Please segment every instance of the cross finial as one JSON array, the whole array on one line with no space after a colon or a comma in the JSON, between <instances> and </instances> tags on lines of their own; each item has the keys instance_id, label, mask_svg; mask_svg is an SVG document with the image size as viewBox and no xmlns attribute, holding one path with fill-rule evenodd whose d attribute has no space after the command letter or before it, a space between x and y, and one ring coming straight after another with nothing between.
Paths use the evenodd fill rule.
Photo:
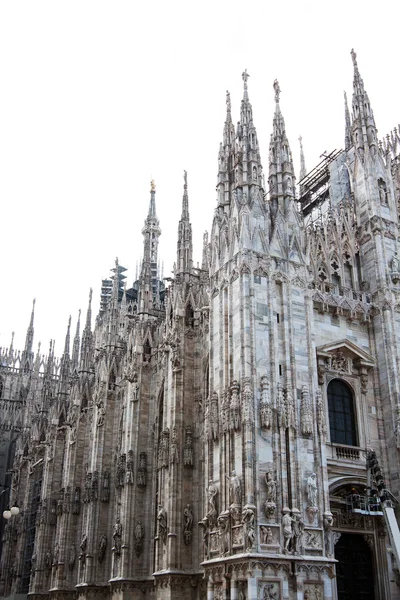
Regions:
<instances>
[{"instance_id":1,"label":"cross finial","mask_svg":"<svg viewBox=\"0 0 400 600\"><path fill-rule=\"evenodd\" d=\"M249 73L248 75L247 70L246 68L242 74L242 78L244 82L244 86L246 90L247 88L247 81L249 77Z\"/></svg>"},{"instance_id":2,"label":"cross finial","mask_svg":"<svg viewBox=\"0 0 400 600\"><path fill-rule=\"evenodd\" d=\"M276 78L273 84L273 86L275 93L275 101L278 102L279 102L280 94L281 90L280 89L279 83L277 79Z\"/></svg>"}]
</instances>

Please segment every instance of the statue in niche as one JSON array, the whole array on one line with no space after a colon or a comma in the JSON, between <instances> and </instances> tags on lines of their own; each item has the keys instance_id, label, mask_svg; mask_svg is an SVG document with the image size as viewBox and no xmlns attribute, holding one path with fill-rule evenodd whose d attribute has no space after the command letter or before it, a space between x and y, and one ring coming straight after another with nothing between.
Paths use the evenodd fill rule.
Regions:
<instances>
[{"instance_id":1,"label":"statue in niche","mask_svg":"<svg viewBox=\"0 0 400 600\"><path fill-rule=\"evenodd\" d=\"M308 504L311 507L317 507L317 484L316 475L317 474L313 473L308 477L307 482Z\"/></svg>"},{"instance_id":2,"label":"statue in niche","mask_svg":"<svg viewBox=\"0 0 400 600\"><path fill-rule=\"evenodd\" d=\"M190 425L186 427L185 435L184 458L184 465L187 466L193 466L193 443L192 428Z\"/></svg>"},{"instance_id":3,"label":"statue in niche","mask_svg":"<svg viewBox=\"0 0 400 600\"><path fill-rule=\"evenodd\" d=\"M80 547L81 552L79 556L79 560L84 564L86 561L87 540L87 534L83 532L81 540Z\"/></svg>"},{"instance_id":4,"label":"statue in niche","mask_svg":"<svg viewBox=\"0 0 400 600\"><path fill-rule=\"evenodd\" d=\"M227 433L229 430L230 420L229 416L230 406L230 392L228 388L222 393L221 412L221 419L222 429L223 433Z\"/></svg>"},{"instance_id":5,"label":"statue in niche","mask_svg":"<svg viewBox=\"0 0 400 600\"><path fill-rule=\"evenodd\" d=\"M325 535L325 552L327 557L331 557L334 556L334 548L332 528L333 528L333 517L332 512L328 511L323 514L323 524Z\"/></svg>"},{"instance_id":6,"label":"statue in niche","mask_svg":"<svg viewBox=\"0 0 400 600\"><path fill-rule=\"evenodd\" d=\"M142 552L143 546L144 530L142 525L140 521L138 521L135 528L134 533L134 537L135 541L134 543L135 553L138 558Z\"/></svg>"},{"instance_id":7,"label":"statue in niche","mask_svg":"<svg viewBox=\"0 0 400 600\"><path fill-rule=\"evenodd\" d=\"M284 540L284 552L285 554L289 552L289 547L293 536L292 525L293 520L290 514L290 509L285 507L282 511L282 525Z\"/></svg>"},{"instance_id":8,"label":"statue in niche","mask_svg":"<svg viewBox=\"0 0 400 600\"><path fill-rule=\"evenodd\" d=\"M203 534L203 542L204 554L205 558L208 558L209 540L209 521L207 517L205 517L199 522L199 526L202 528Z\"/></svg>"},{"instance_id":9,"label":"statue in niche","mask_svg":"<svg viewBox=\"0 0 400 600\"><path fill-rule=\"evenodd\" d=\"M116 473L116 487L118 488L122 488L125 484L126 462L126 454L121 454L118 459L118 461Z\"/></svg>"},{"instance_id":10,"label":"statue in niche","mask_svg":"<svg viewBox=\"0 0 400 600\"><path fill-rule=\"evenodd\" d=\"M110 475L109 471L105 470L103 474L102 490L101 499L102 502L109 502L110 492Z\"/></svg>"},{"instance_id":11,"label":"statue in niche","mask_svg":"<svg viewBox=\"0 0 400 600\"><path fill-rule=\"evenodd\" d=\"M218 489L217 486L210 482L208 490L208 501L209 509L206 516L209 522L210 528L212 529L216 526L217 522L217 517L218 513L217 502Z\"/></svg>"},{"instance_id":12,"label":"statue in niche","mask_svg":"<svg viewBox=\"0 0 400 600\"><path fill-rule=\"evenodd\" d=\"M103 562L105 556L107 544L107 536L103 534L100 538L99 540L98 547L98 562L101 563Z\"/></svg>"},{"instance_id":13,"label":"statue in niche","mask_svg":"<svg viewBox=\"0 0 400 600\"><path fill-rule=\"evenodd\" d=\"M192 541L193 515L193 511L191 505L187 504L184 509L184 514L183 512L184 520L184 527L183 532L185 545L189 545Z\"/></svg>"},{"instance_id":14,"label":"statue in niche","mask_svg":"<svg viewBox=\"0 0 400 600\"><path fill-rule=\"evenodd\" d=\"M303 519L302 521L301 515L298 509L293 509L292 512L293 516L292 523L292 529L293 533L292 540L292 547L293 551L297 554L301 554L303 550L303 537L305 525Z\"/></svg>"},{"instance_id":15,"label":"statue in niche","mask_svg":"<svg viewBox=\"0 0 400 600\"><path fill-rule=\"evenodd\" d=\"M129 485L133 485L133 473L134 465L133 456L133 452L134 451L130 450L128 452L128 456L126 472L126 483Z\"/></svg>"},{"instance_id":16,"label":"statue in niche","mask_svg":"<svg viewBox=\"0 0 400 600\"><path fill-rule=\"evenodd\" d=\"M229 538L229 510L226 510L218 516L217 522L219 530L220 548L220 556L226 556L229 552L230 541Z\"/></svg>"},{"instance_id":17,"label":"statue in niche","mask_svg":"<svg viewBox=\"0 0 400 600\"><path fill-rule=\"evenodd\" d=\"M93 474L91 494L91 498L93 502L98 500L99 492L99 475L98 471L94 471Z\"/></svg>"},{"instance_id":18,"label":"statue in niche","mask_svg":"<svg viewBox=\"0 0 400 600\"><path fill-rule=\"evenodd\" d=\"M254 545L255 537L255 514L253 509L248 505L246 505L243 510L242 515L243 523L244 527L245 543L245 548L247 552L250 552Z\"/></svg>"},{"instance_id":19,"label":"statue in niche","mask_svg":"<svg viewBox=\"0 0 400 600\"><path fill-rule=\"evenodd\" d=\"M218 394L214 391L211 397L210 408L210 420L212 436L213 441L218 439Z\"/></svg>"},{"instance_id":20,"label":"statue in niche","mask_svg":"<svg viewBox=\"0 0 400 600\"><path fill-rule=\"evenodd\" d=\"M69 550L68 567L71 572L74 568L76 560L76 550L75 543L72 543L70 546Z\"/></svg>"},{"instance_id":21,"label":"statue in niche","mask_svg":"<svg viewBox=\"0 0 400 600\"><path fill-rule=\"evenodd\" d=\"M98 406L97 427L100 427L104 425L105 420L105 416L106 412L104 406L103 401L100 401L99 405Z\"/></svg>"},{"instance_id":22,"label":"statue in niche","mask_svg":"<svg viewBox=\"0 0 400 600\"><path fill-rule=\"evenodd\" d=\"M260 413L260 417L261 427L268 429L272 426L272 411L268 377L264 375L261 378L261 392Z\"/></svg>"},{"instance_id":23,"label":"statue in niche","mask_svg":"<svg viewBox=\"0 0 400 600\"><path fill-rule=\"evenodd\" d=\"M138 486L141 487L145 487L147 482L147 455L145 452L141 452L140 455L139 461L138 476Z\"/></svg>"},{"instance_id":24,"label":"statue in niche","mask_svg":"<svg viewBox=\"0 0 400 600\"><path fill-rule=\"evenodd\" d=\"M231 389L230 414L230 430L240 430L240 408L239 389L239 385L236 379L232 382Z\"/></svg>"},{"instance_id":25,"label":"statue in niche","mask_svg":"<svg viewBox=\"0 0 400 600\"><path fill-rule=\"evenodd\" d=\"M274 473L272 470L265 473L265 482L267 489L267 496L266 501L270 503L276 503L277 493L276 491L277 487L277 483L274 477Z\"/></svg>"},{"instance_id":26,"label":"statue in niche","mask_svg":"<svg viewBox=\"0 0 400 600\"><path fill-rule=\"evenodd\" d=\"M164 544L166 544L167 536L167 514L164 508L163 508L161 504L160 503L157 516L158 526L158 535Z\"/></svg>"},{"instance_id":27,"label":"statue in niche","mask_svg":"<svg viewBox=\"0 0 400 600\"><path fill-rule=\"evenodd\" d=\"M243 379L242 405L242 419L243 423L248 424L253 423L254 419L253 394L251 382L250 378L247 377Z\"/></svg>"},{"instance_id":28,"label":"statue in niche","mask_svg":"<svg viewBox=\"0 0 400 600\"><path fill-rule=\"evenodd\" d=\"M53 563L54 565L58 565L59 559L59 550L60 552L59 544L57 541L55 544L53 555Z\"/></svg>"},{"instance_id":29,"label":"statue in niche","mask_svg":"<svg viewBox=\"0 0 400 600\"><path fill-rule=\"evenodd\" d=\"M178 440L177 427L174 425L172 429L171 441L170 448L170 463L173 464L179 464L179 445Z\"/></svg>"},{"instance_id":30,"label":"statue in niche","mask_svg":"<svg viewBox=\"0 0 400 600\"><path fill-rule=\"evenodd\" d=\"M231 504L236 504L240 505L242 498L241 483L240 479L235 470L233 470L230 477L226 475L226 477L229 481L229 490L230 500Z\"/></svg>"},{"instance_id":31,"label":"statue in niche","mask_svg":"<svg viewBox=\"0 0 400 600\"><path fill-rule=\"evenodd\" d=\"M115 524L114 523L113 533L113 537L114 545L112 549L118 557L121 553L122 543L122 525L120 521L120 518L118 517Z\"/></svg>"},{"instance_id":32,"label":"statue in niche","mask_svg":"<svg viewBox=\"0 0 400 600\"><path fill-rule=\"evenodd\" d=\"M80 514L80 502L81 488L77 485L74 490L74 498L72 508L72 513L76 515Z\"/></svg>"},{"instance_id":33,"label":"statue in niche","mask_svg":"<svg viewBox=\"0 0 400 600\"><path fill-rule=\"evenodd\" d=\"M132 402L137 402L139 398L139 384L136 373L133 377L133 380L131 384L131 394L130 398Z\"/></svg>"}]
</instances>

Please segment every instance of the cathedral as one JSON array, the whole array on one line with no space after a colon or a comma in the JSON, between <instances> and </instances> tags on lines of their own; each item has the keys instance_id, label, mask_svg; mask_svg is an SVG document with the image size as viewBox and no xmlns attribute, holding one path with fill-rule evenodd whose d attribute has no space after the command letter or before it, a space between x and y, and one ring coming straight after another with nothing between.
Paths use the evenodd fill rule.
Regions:
<instances>
[{"instance_id":1,"label":"cathedral","mask_svg":"<svg viewBox=\"0 0 400 600\"><path fill-rule=\"evenodd\" d=\"M279 81L274 82L275 107L268 156L268 174L264 174L245 70L239 121L234 125L229 92L226 97L226 117L218 154L217 197L210 233L204 233L201 264L193 262L188 179L184 172L182 207L173 276L161 277L158 248L161 229L157 215L155 183L151 183L148 214L143 227L143 260L132 285L126 281L125 268L116 261L110 277L102 282L99 314L92 316L90 291L87 312L71 331L70 319L62 357L34 348L34 305L23 350L0 348L0 452L1 552L0 597L12 599L53 600L400 600L400 572L389 531L366 462L367 451L374 450L380 464L380 479L396 501L400 500L400 220L400 127L379 140L372 107L353 51L354 76L351 109L344 103L344 149L331 151L313 170L307 172L300 137L301 163L297 180L280 101Z\"/></svg>"}]
</instances>

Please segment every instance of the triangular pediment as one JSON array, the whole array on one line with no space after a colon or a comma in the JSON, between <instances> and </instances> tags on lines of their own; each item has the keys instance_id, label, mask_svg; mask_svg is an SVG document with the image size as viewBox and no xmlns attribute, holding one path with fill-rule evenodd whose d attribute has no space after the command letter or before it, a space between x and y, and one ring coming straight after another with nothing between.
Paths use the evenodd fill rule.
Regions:
<instances>
[{"instance_id":1,"label":"triangular pediment","mask_svg":"<svg viewBox=\"0 0 400 600\"><path fill-rule=\"evenodd\" d=\"M375 366L375 360L372 356L357 345L347 339L341 339L316 348L317 356L322 357L329 358L340 350L343 354L343 355L367 367L371 367Z\"/></svg>"}]
</instances>

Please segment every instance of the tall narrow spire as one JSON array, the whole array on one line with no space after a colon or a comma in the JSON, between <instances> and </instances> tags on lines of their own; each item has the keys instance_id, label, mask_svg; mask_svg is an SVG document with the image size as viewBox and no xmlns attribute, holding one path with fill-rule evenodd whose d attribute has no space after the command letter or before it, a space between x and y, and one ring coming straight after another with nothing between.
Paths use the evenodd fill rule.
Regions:
<instances>
[{"instance_id":1,"label":"tall narrow spire","mask_svg":"<svg viewBox=\"0 0 400 600\"><path fill-rule=\"evenodd\" d=\"M299 140L300 148L300 173L299 178L300 176L300 181L306 176L307 172L306 168L305 161L304 151L302 143L302 136L300 135L298 139Z\"/></svg>"},{"instance_id":2,"label":"tall narrow spire","mask_svg":"<svg viewBox=\"0 0 400 600\"><path fill-rule=\"evenodd\" d=\"M202 258L202 270L207 270L209 269L208 250L208 233L206 230L203 235L203 239Z\"/></svg>"},{"instance_id":3,"label":"tall narrow spire","mask_svg":"<svg viewBox=\"0 0 400 600\"><path fill-rule=\"evenodd\" d=\"M189 218L189 214L187 182L187 172L184 170L184 187L182 203L182 215L179 222L178 231L177 254L176 270L175 275L181 274L181 275L190 273L193 265L192 262L192 255L193 251L192 244L192 227Z\"/></svg>"},{"instance_id":4,"label":"tall narrow spire","mask_svg":"<svg viewBox=\"0 0 400 600\"><path fill-rule=\"evenodd\" d=\"M82 333L82 339L80 356L79 367L80 371L89 371L90 369L91 356L92 344L92 337L91 324L92 312L91 308L92 296L93 291L90 287L88 307L87 309L85 326Z\"/></svg>"},{"instance_id":5,"label":"tall narrow spire","mask_svg":"<svg viewBox=\"0 0 400 600\"><path fill-rule=\"evenodd\" d=\"M344 97L345 119L345 149L346 149L350 148L352 144L352 140L351 123L350 114L348 104L347 95L345 91L344 93Z\"/></svg>"},{"instance_id":6,"label":"tall narrow spire","mask_svg":"<svg viewBox=\"0 0 400 600\"><path fill-rule=\"evenodd\" d=\"M281 90L277 79L273 84L275 99L275 111L273 119L273 131L270 139L269 162L269 186L272 218L275 217L279 206L285 212L291 199L294 199L295 179L292 155L286 133L285 124L280 107L280 96Z\"/></svg>"},{"instance_id":7,"label":"tall narrow spire","mask_svg":"<svg viewBox=\"0 0 400 600\"><path fill-rule=\"evenodd\" d=\"M69 316L67 331L65 339L64 349L63 354L61 358L60 371L60 380L65 383L68 379L70 374L70 338L71 320L71 316ZM65 391L65 389L62 390Z\"/></svg>"},{"instance_id":8,"label":"tall narrow spire","mask_svg":"<svg viewBox=\"0 0 400 600\"><path fill-rule=\"evenodd\" d=\"M32 347L33 349L34 327L34 321L35 307L36 299L34 299L31 314L30 322L27 331L25 345L24 350L22 354L22 365L24 370L28 370L33 363L33 354Z\"/></svg>"},{"instance_id":9,"label":"tall narrow spire","mask_svg":"<svg viewBox=\"0 0 400 600\"><path fill-rule=\"evenodd\" d=\"M153 307L153 303L156 299L158 286L157 281L158 246L161 230L159 226L159 221L156 212L155 193L155 184L153 179L151 182L149 210L142 232L144 239L144 246L143 259L139 281L139 313L150 313Z\"/></svg>"},{"instance_id":10,"label":"tall narrow spire","mask_svg":"<svg viewBox=\"0 0 400 600\"><path fill-rule=\"evenodd\" d=\"M364 87L364 83L359 72L356 53L353 49L351 53L354 71L353 84L353 92L352 105L353 111L352 140L361 158L363 160L365 151L369 150L375 155L377 144L377 132L373 112L371 108L369 99Z\"/></svg>"},{"instance_id":11,"label":"tall narrow spire","mask_svg":"<svg viewBox=\"0 0 400 600\"><path fill-rule=\"evenodd\" d=\"M80 323L81 311L79 308L76 330L73 343L72 360L72 371L75 372L77 371L79 364L79 357L80 335Z\"/></svg>"}]
</instances>

